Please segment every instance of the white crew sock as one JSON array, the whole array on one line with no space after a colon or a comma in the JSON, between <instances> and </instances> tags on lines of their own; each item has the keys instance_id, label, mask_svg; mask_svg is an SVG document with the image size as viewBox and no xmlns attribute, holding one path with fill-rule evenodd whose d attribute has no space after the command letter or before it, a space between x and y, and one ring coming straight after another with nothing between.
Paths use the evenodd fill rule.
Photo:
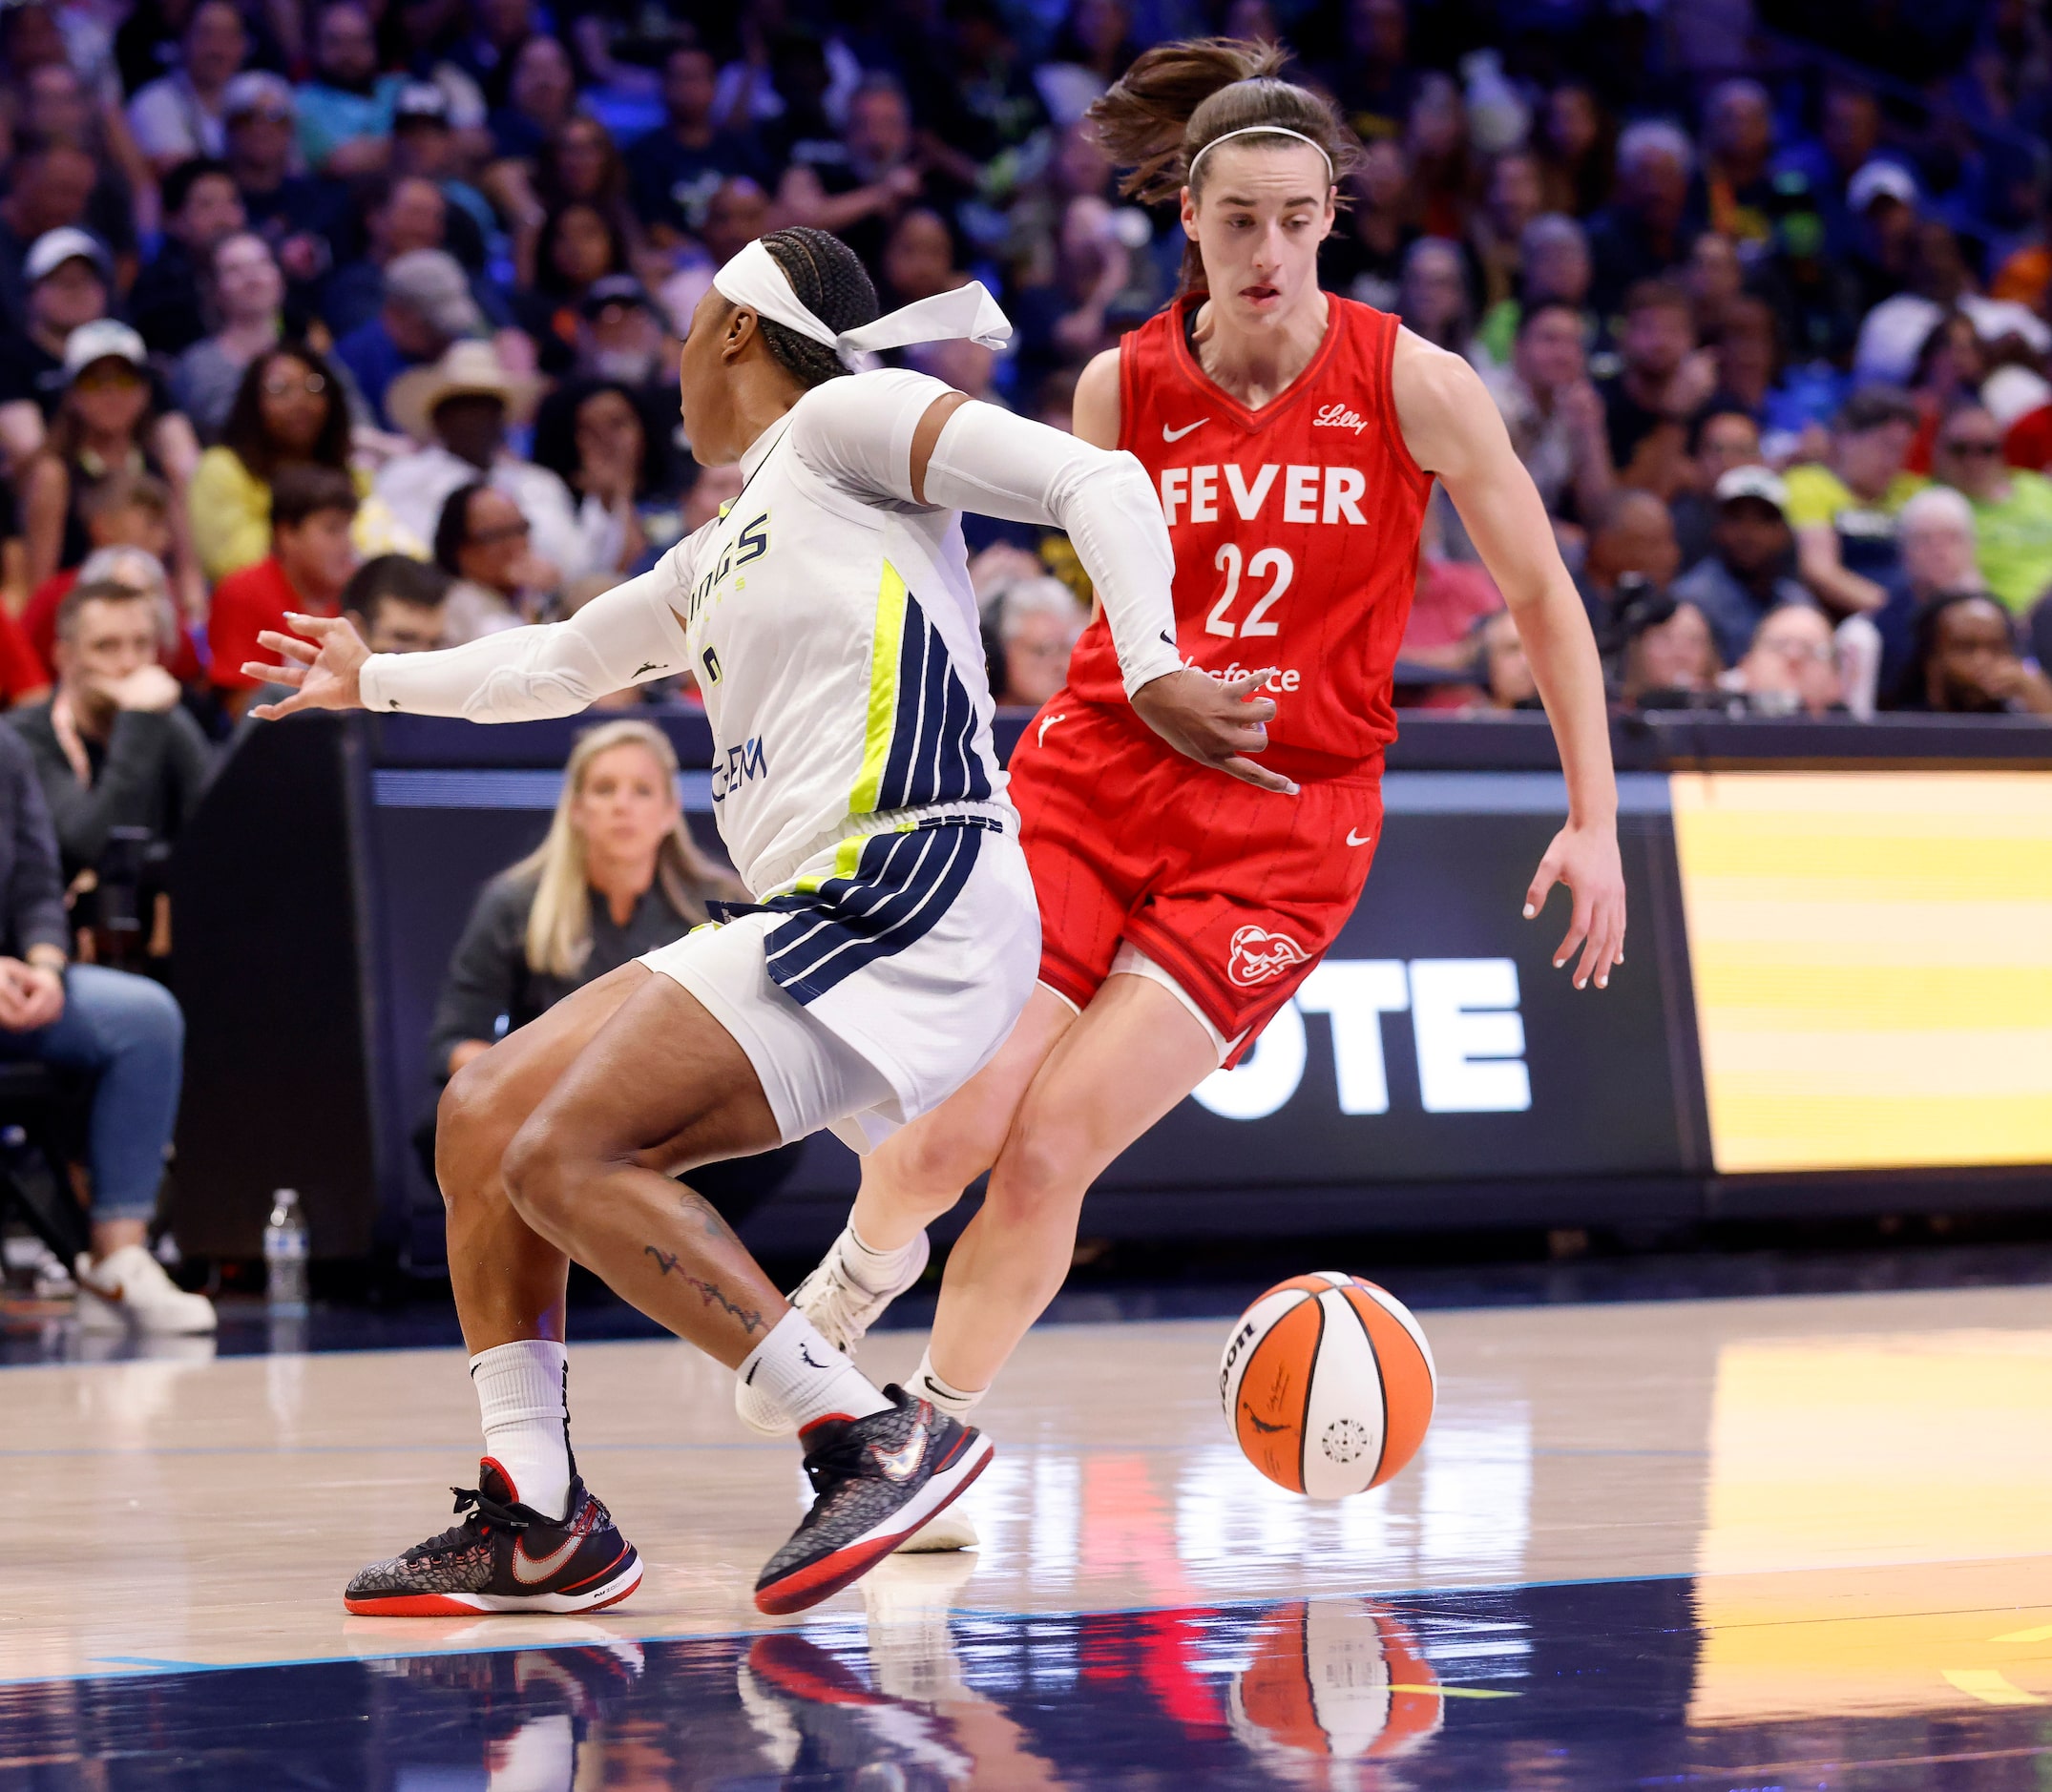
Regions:
<instances>
[{"instance_id":1,"label":"white crew sock","mask_svg":"<svg viewBox=\"0 0 2052 1792\"><path fill-rule=\"evenodd\" d=\"M864 1241L850 1219L833 1247L845 1273L863 1289L874 1295L898 1287L919 1246L918 1236L894 1251L880 1250Z\"/></svg>"},{"instance_id":2,"label":"white crew sock","mask_svg":"<svg viewBox=\"0 0 2052 1792\"><path fill-rule=\"evenodd\" d=\"M566 1346L558 1342L531 1339L492 1347L470 1359L471 1375L478 1394L487 1455L496 1461L513 1481L518 1502L550 1516L566 1515L573 1467L568 1444Z\"/></svg>"},{"instance_id":3,"label":"white crew sock","mask_svg":"<svg viewBox=\"0 0 2052 1792\"><path fill-rule=\"evenodd\" d=\"M801 1432L823 1418L835 1417L857 1419L889 1409L891 1404L842 1353L827 1344L802 1311L793 1306L739 1367L741 1381L775 1401Z\"/></svg>"},{"instance_id":4,"label":"white crew sock","mask_svg":"<svg viewBox=\"0 0 2052 1792\"><path fill-rule=\"evenodd\" d=\"M907 1390L927 1400L939 1409L957 1419L965 1418L985 1396L989 1389L967 1391L957 1388L937 1375L933 1368L930 1344Z\"/></svg>"}]
</instances>

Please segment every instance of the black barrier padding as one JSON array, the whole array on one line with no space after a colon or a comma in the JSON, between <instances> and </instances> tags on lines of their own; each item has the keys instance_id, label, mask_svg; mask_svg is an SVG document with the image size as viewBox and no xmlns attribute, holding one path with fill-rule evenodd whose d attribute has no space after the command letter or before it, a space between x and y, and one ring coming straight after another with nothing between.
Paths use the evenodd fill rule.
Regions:
<instances>
[{"instance_id":1,"label":"black barrier padding","mask_svg":"<svg viewBox=\"0 0 2052 1792\"><path fill-rule=\"evenodd\" d=\"M318 714L252 728L241 737L177 845L171 879L175 947L173 986L185 1016L184 1089L178 1120L171 1222L184 1249L199 1256L255 1257L276 1188L299 1190L312 1247L319 1257L362 1256L372 1250L378 1208L366 1029L368 1020L353 889L347 721Z\"/></svg>"}]
</instances>

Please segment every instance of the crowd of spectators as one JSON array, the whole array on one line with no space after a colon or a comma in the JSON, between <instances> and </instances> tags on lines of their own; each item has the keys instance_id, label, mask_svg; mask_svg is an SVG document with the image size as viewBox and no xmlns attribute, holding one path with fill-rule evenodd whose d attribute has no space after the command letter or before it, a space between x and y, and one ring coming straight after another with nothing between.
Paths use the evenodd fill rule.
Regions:
<instances>
[{"instance_id":1,"label":"crowd of spectators","mask_svg":"<svg viewBox=\"0 0 2052 1792\"><path fill-rule=\"evenodd\" d=\"M740 9L543 0L10 0L0 11L0 696L36 785L70 918L16 914L0 966L0 1050L43 1011L37 960L106 948L147 969L167 948L159 866L255 695L241 666L288 610L353 615L381 651L419 651L570 612L719 511L739 475L695 468L679 434L674 378L679 338L719 263L770 227L827 226L862 255L888 307L982 279L1016 325L1009 348L926 344L903 359L973 395L1066 427L1078 369L1175 292L1183 245L1176 216L1125 202L1084 114L1149 41L1209 31L1288 41L1294 76L1329 94L1366 148L1321 259L1322 280L1476 365L1540 492L1602 646L1617 705L1865 718L1885 710L2052 713L2052 238L2047 232L2052 27L2027 4L1964 10L1916 91L1756 31L1740 10L1432 0L889 0L869 10L808 0ZM1536 707L1537 691L1499 595L1443 493L1429 510L1399 698L1468 715ZM1059 688L1090 591L1065 540L1017 524L967 521L998 699L1036 706ZM592 925L619 931L671 885L643 879ZM118 939L94 921L94 889L112 881L137 910ZM694 699L688 677L618 695L609 709Z\"/></svg>"},{"instance_id":2,"label":"crowd of spectators","mask_svg":"<svg viewBox=\"0 0 2052 1792\"><path fill-rule=\"evenodd\" d=\"M1283 36L1367 146L1321 265L1329 287L1378 305L1478 366L1542 495L1605 648L1619 702L1788 709L1772 667L1789 608L1817 609L1831 636L1800 708L2048 708L2035 644L2052 632L2052 331L2042 127L2052 108L2044 26L2031 8L1993 9L1920 94L1734 31L1695 31L1654 9L1629 27L1571 6L1545 27L1497 1L893 0L872 15L806 0L757 10L580 8L507 0L18 0L0 14L0 695L32 703L55 678L55 615L86 567L157 594L161 660L199 735L221 741L250 699L241 662L287 608L333 613L357 564L396 553L441 572L440 642L563 613L664 550L725 488L690 463L670 392L677 339L718 262L765 228L795 221L836 229L863 255L888 305L982 278L1017 325L1008 351L941 344L905 358L973 394L1065 425L1078 368L1173 292L1183 245L1175 218L1123 202L1083 114L1148 40L1201 29ZM1456 711L1524 702L1492 586L1443 497L1428 529L1403 695ZM973 525L995 687L1020 703L1046 690L1089 594L1066 544L1010 524ZM1935 603L1973 592L1995 600L2013 650L1986 686L1924 677Z\"/></svg>"}]
</instances>

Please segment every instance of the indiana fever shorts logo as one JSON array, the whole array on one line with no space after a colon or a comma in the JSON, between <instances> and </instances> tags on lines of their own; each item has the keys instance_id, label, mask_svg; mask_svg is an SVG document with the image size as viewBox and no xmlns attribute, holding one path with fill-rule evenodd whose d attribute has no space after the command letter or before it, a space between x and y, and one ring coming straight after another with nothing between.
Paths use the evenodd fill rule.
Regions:
<instances>
[{"instance_id":1,"label":"indiana fever shorts logo","mask_svg":"<svg viewBox=\"0 0 2052 1792\"><path fill-rule=\"evenodd\" d=\"M1251 924L1237 930L1232 937L1226 971L1231 981L1245 988L1259 984L1309 960L1309 954L1296 942L1284 934L1274 933Z\"/></svg>"}]
</instances>

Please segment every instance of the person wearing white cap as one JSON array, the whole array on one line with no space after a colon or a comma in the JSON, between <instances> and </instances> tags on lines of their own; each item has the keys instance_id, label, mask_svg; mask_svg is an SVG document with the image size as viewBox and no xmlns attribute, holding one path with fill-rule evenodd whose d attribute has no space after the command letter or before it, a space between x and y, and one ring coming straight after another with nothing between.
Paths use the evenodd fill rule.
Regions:
<instances>
[{"instance_id":1,"label":"person wearing white cap","mask_svg":"<svg viewBox=\"0 0 2052 1792\"><path fill-rule=\"evenodd\" d=\"M1675 601L1694 604L1709 622L1723 661L1732 665L1745 655L1763 617L1779 607L1813 603L1806 588L1791 575L1793 538L1786 513L1787 489L1782 477L1764 466L1747 465L1730 469L1719 477L1713 490L1712 552L1678 577L1670 589Z\"/></svg>"},{"instance_id":2,"label":"person wearing white cap","mask_svg":"<svg viewBox=\"0 0 2052 1792\"><path fill-rule=\"evenodd\" d=\"M164 419L156 414L148 351L136 331L111 317L73 329L64 344L64 394L42 448L19 482L31 590L64 567L76 567L91 544L79 501L91 487L116 470L156 474L173 490L173 529L181 594L191 609L206 593L197 573L185 507L186 464L166 464L160 447ZM183 440L191 443L191 429L178 418Z\"/></svg>"},{"instance_id":3,"label":"person wearing white cap","mask_svg":"<svg viewBox=\"0 0 2052 1792\"><path fill-rule=\"evenodd\" d=\"M464 1067L442 1101L436 1167L449 1211L450 1257L490 1451L464 1525L357 1575L345 1595L350 1611L397 1615L594 1608L628 1596L641 1575L637 1556L576 1476L568 1447L561 1305L570 1258L776 1399L802 1432L816 1498L806 1521L757 1580L760 1610L796 1612L848 1585L954 1499L991 1458L980 1433L901 1389L878 1390L779 1291L707 1206L662 1176L831 1129L864 1150L943 1100L1000 1048L1033 988L1040 950L1036 903L990 731L992 709L958 513L963 508L1067 529L1103 603L1136 716L1204 764L1224 765L1249 747L1273 706L1184 668L1172 636L1172 552L1157 497L1141 464L898 370L848 372L882 348L963 336L1000 345L1011 326L976 282L878 318L872 287L852 251L826 232L791 228L753 242L722 268L696 312L680 360L682 423L702 464L741 463L741 497L646 573L552 627L510 630L439 654L370 656L345 622L304 617L262 639L283 663L251 670L300 688L259 717L324 706L509 720L571 713L626 684L693 670L715 735L715 805L722 839L759 906L598 980ZM494 1546L511 1523L526 1562Z\"/></svg>"},{"instance_id":4,"label":"person wearing white cap","mask_svg":"<svg viewBox=\"0 0 2052 1792\"><path fill-rule=\"evenodd\" d=\"M65 342L74 328L106 315L112 272L111 259L99 240L81 228L62 227L40 234L31 244L22 265L29 296L20 331L0 334L0 451L9 472L17 473L40 445L47 421L55 409L64 389L63 356Z\"/></svg>"}]
</instances>

